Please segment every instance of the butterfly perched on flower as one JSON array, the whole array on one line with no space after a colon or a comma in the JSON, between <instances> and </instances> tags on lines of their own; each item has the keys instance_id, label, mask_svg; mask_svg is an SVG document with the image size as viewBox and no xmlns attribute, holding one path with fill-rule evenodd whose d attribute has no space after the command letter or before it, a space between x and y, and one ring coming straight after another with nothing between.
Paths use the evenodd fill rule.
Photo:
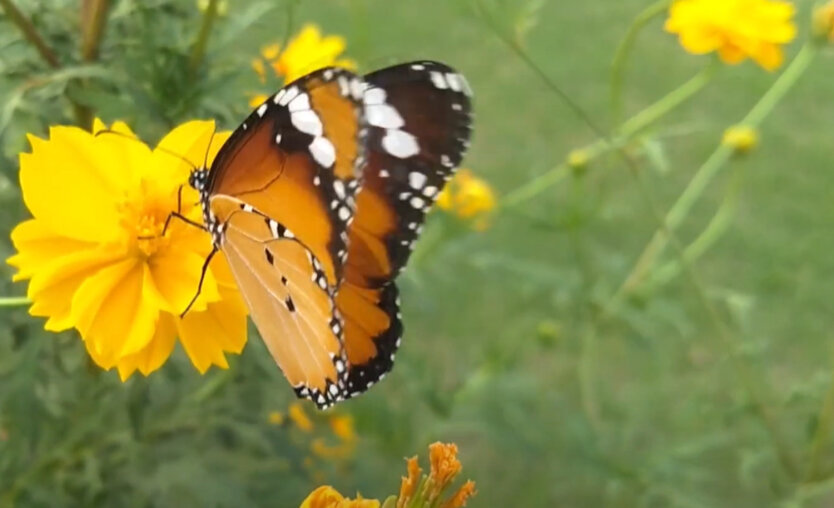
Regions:
<instances>
[{"instance_id":1,"label":"butterfly perched on flower","mask_svg":"<svg viewBox=\"0 0 834 508\"><path fill-rule=\"evenodd\" d=\"M209 167L193 171L189 183L199 192L205 227L212 236L213 249L205 265L218 250L224 254L262 338L298 396L311 399L320 409L363 392L390 371L402 336L398 291L394 280L406 264L430 206L458 166L469 143L471 127L471 91L464 77L448 66L434 61L418 61L381 69L362 77L342 68L326 67L295 80L261 103L233 133Z\"/></svg>"}]
</instances>

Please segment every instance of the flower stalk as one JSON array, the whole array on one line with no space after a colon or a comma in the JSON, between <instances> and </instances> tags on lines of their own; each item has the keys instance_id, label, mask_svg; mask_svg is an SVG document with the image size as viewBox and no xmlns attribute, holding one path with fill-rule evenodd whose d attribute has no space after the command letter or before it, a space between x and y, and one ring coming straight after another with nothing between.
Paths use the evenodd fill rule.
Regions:
<instances>
[{"instance_id":1,"label":"flower stalk","mask_svg":"<svg viewBox=\"0 0 834 508\"><path fill-rule=\"evenodd\" d=\"M26 39L34 46L40 55L51 67L56 69L60 67L60 63L56 55L43 39L29 19L21 12L11 0L0 0L0 5L8 18L23 34Z\"/></svg>"},{"instance_id":2,"label":"flower stalk","mask_svg":"<svg viewBox=\"0 0 834 508\"><path fill-rule=\"evenodd\" d=\"M218 14L219 0L209 0L208 5L203 14L202 23L190 55L189 66L189 72L194 75L202 63L205 55L211 30Z\"/></svg>"},{"instance_id":3,"label":"flower stalk","mask_svg":"<svg viewBox=\"0 0 834 508\"><path fill-rule=\"evenodd\" d=\"M670 233L679 227L709 184L735 153L735 148L721 143L697 171L686 188L666 215L663 228L657 229L613 299L618 302L622 297L631 292L645 280L649 272L668 244ZM815 45L806 43L791 63L739 124L757 128L773 110L809 67L818 51Z\"/></svg>"}]
</instances>

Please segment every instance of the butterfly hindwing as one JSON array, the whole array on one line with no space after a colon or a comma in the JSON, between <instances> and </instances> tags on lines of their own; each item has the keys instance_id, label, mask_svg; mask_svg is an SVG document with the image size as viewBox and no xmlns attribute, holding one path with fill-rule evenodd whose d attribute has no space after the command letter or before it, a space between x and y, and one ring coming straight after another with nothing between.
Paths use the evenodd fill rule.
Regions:
<instances>
[{"instance_id":1,"label":"butterfly hindwing","mask_svg":"<svg viewBox=\"0 0 834 508\"><path fill-rule=\"evenodd\" d=\"M345 320L345 346L350 366L348 388L351 393L359 393L383 377L391 368L402 334L398 294L394 279L406 264L427 212L461 160L468 145L471 128L471 93L465 78L450 67L437 62L420 61L398 65L377 71L365 76L366 86L363 99L368 127L366 155L367 162L363 171L363 184L357 195L357 212L349 231L349 248L344 281L335 300Z\"/></svg>"}]
</instances>

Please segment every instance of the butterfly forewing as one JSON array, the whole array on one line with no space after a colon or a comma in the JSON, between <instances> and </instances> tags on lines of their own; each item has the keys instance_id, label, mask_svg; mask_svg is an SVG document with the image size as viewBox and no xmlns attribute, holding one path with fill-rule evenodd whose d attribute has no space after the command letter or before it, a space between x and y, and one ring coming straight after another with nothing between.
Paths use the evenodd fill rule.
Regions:
<instances>
[{"instance_id":1,"label":"butterfly forewing","mask_svg":"<svg viewBox=\"0 0 834 508\"><path fill-rule=\"evenodd\" d=\"M354 196L361 168L365 129L361 100L362 86L360 78L342 69L326 68L291 83L260 105L233 134L221 150L212 167L206 187L207 195L226 195L240 199L295 232L301 240L323 263L330 285L337 285L341 277L342 266L347 255L346 230L355 210Z\"/></svg>"},{"instance_id":2,"label":"butterfly forewing","mask_svg":"<svg viewBox=\"0 0 834 508\"><path fill-rule=\"evenodd\" d=\"M406 263L423 224L427 212L461 160L468 145L471 128L471 92L465 78L450 67L436 62L421 61L398 65L377 71L365 76L366 86L363 99L368 127L366 155L367 161L363 173L363 185L357 195L357 209L355 219L349 229L349 250L344 281L337 296L337 305L345 319L345 346L351 367L347 388L353 393L360 392L375 382L391 369L402 333L397 291L393 280Z\"/></svg>"},{"instance_id":3,"label":"butterfly forewing","mask_svg":"<svg viewBox=\"0 0 834 508\"><path fill-rule=\"evenodd\" d=\"M292 82L257 108L233 134L216 157L202 191L204 213L217 247L224 252L254 321L270 351L299 396L309 398L322 408L344 398L347 369L342 335L344 326L334 301L347 255L347 229L355 214L355 195L363 162L365 128L361 79L346 70L326 68Z\"/></svg>"}]
</instances>

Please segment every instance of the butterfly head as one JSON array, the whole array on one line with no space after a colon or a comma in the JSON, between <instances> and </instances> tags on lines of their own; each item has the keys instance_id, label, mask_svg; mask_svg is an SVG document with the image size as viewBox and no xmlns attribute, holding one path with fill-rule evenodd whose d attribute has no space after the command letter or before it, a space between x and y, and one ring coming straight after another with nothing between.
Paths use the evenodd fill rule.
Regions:
<instances>
[{"instance_id":1,"label":"butterfly head","mask_svg":"<svg viewBox=\"0 0 834 508\"><path fill-rule=\"evenodd\" d=\"M206 183L208 178L208 170L205 168L199 168L192 171L189 177L189 185L197 191L201 191L205 190Z\"/></svg>"}]
</instances>

